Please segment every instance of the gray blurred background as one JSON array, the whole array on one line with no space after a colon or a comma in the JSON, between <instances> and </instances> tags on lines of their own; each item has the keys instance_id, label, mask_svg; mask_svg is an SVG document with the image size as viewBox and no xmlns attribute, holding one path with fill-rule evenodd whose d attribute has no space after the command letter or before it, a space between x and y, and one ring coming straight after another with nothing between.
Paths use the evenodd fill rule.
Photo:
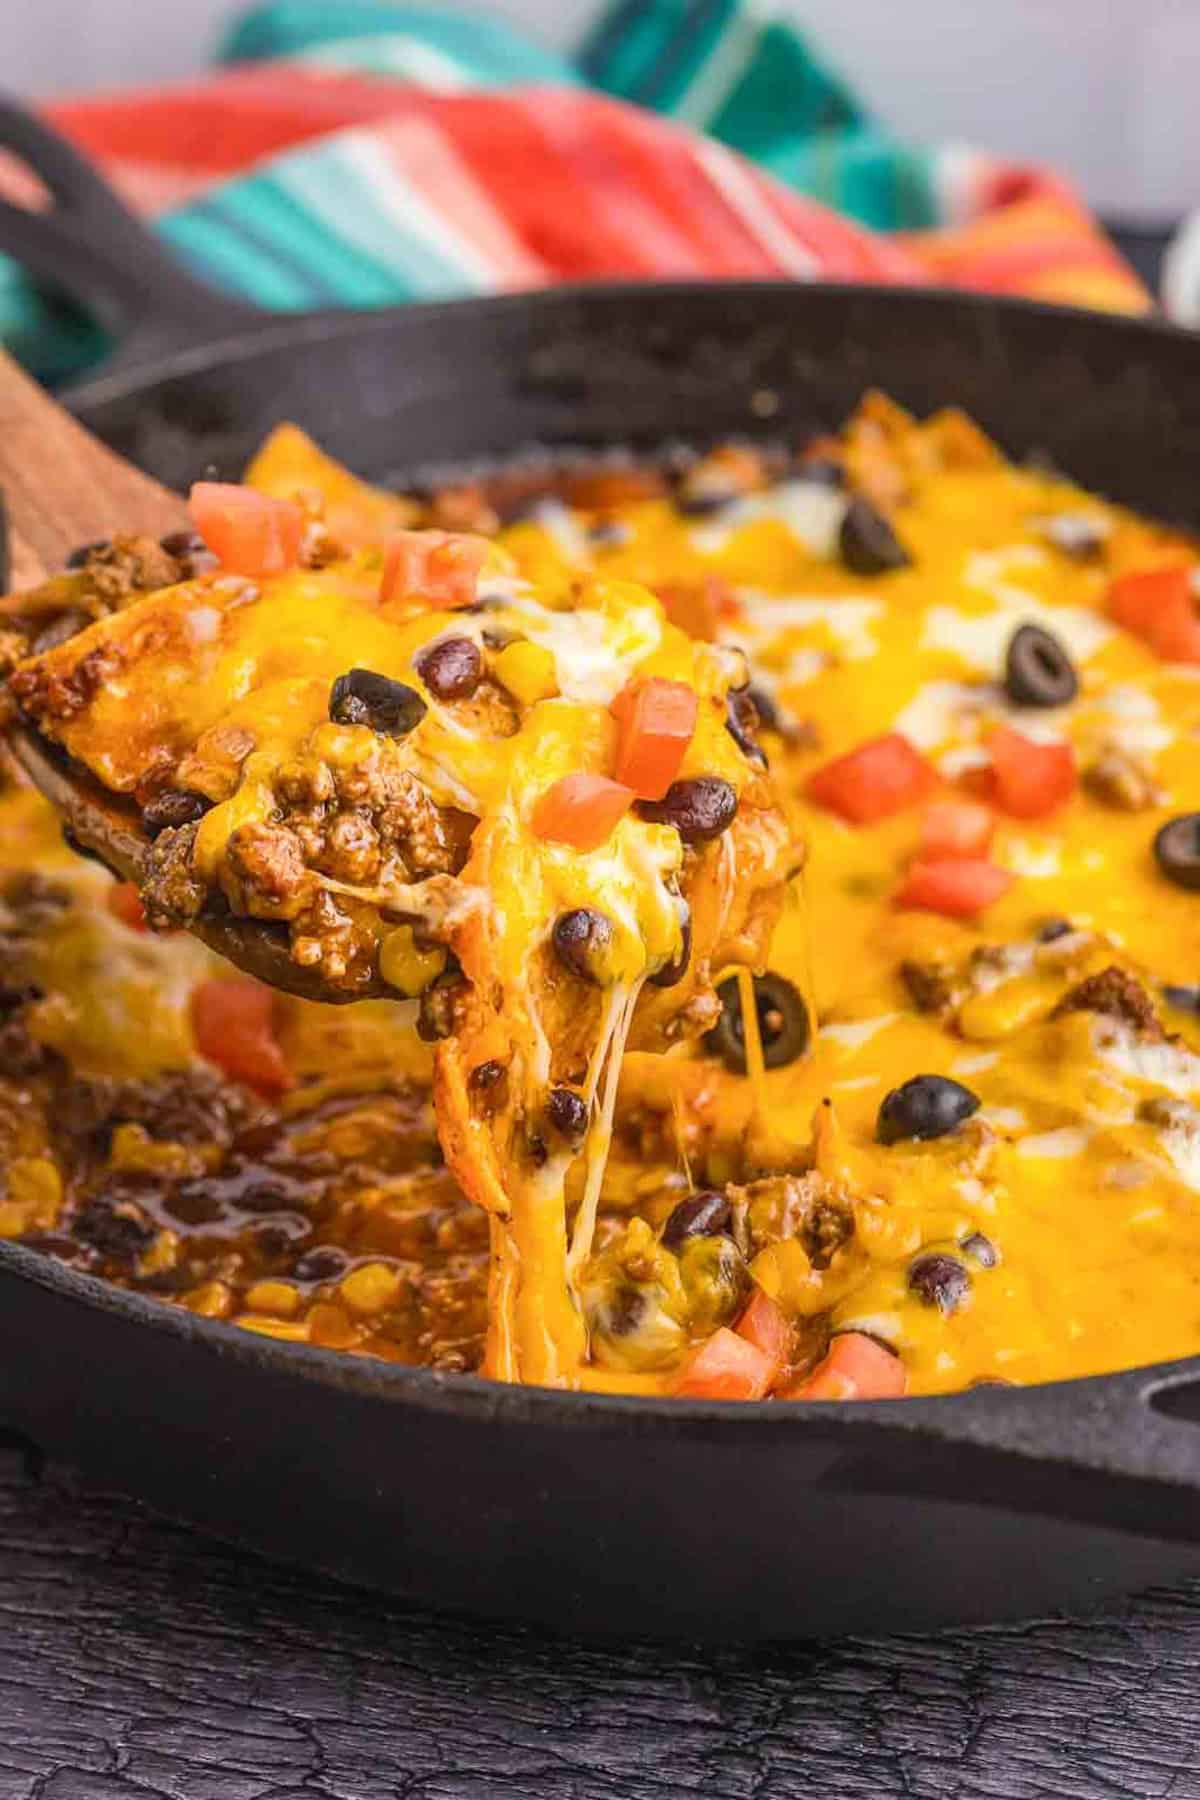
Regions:
<instances>
[{"instance_id":1,"label":"gray blurred background","mask_svg":"<svg viewBox=\"0 0 1200 1800\"><path fill-rule=\"evenodd\" d=\"M1072 176L1094 206L1111 216L1151 223L1175 218L1200 203L1200 0L783 0L776 9L791 12L841 64L864 96L892 125L918 139L959 139L1019 157L1049 161ZM202 66L237 0L0 0L0 66L7 89L32 96L183 76ZM493 0L492 10L510 17L557 48L578 40L595 8L590 0Z\"/></svg>"}]
</instances>

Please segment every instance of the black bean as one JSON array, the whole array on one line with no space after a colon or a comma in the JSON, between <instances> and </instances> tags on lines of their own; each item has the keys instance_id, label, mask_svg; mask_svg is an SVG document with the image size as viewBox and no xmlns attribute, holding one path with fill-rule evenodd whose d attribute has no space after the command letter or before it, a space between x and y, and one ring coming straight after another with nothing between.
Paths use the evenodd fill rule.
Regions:
<instances>
[{"instance_id":1,"label":"black bean","mask_svg":"<svg viewBox=\"0 0 1200 1800\"><path fill-rule=\"evenodd\" d=\"M468 1079L468 1085L473 1092L480 1094L491 1092L503 1079L506 1072L503 1064L496 1060L486 1060L471 1069Z\"/></svg>"},{"instance_id":2,"label":"black bean","mask_svg":"<svg viewBox=\"0 0 1200 1800\"><path fill-rule=\"evenodd\" d=\"M442 700L467 698L474 694L483 676L484 667L481 652L473 640L463 635L440 639L422 652L415 663L418 674L435 697Z\"/></svg>"},{"instance_id":3,"label":"black bean","mask_svg":"<svg viewBox=\"0 0 1200 1800\"><path fill-rule=\"evenodd\" d=\"M578 1143L585 1135L588 1127L589 1111L587 1103L581 1095L571 1088L559 1085L551 1089L546 1101L546 1118L552 1128L571 1143Z\"/></svg>"},{"instance_id":4,"label":"black bean","mask_svg":"<svg viewBox=\"0 0 1200 1800\"><path fill-rule=\"evenodd\" d=\"M963 1263L956 1257L943 1253L932 1252L917 1257L910 1266L908 1273L908 1286L925 1304L936 1307L944 1314L953 1314L970 1294L971 1279Z\"/></svg>"},{"instance_id":5,"label":"black bean","mask_svg":"<svg viewBox=\"0 0 1200 1800\"><path fill-rule=\"evenodd\" d=\"M1200 811L1176 816L1160 828L1153 841L1153 850L1161 872L1177 886L1193 891L1200 891Z\"/></svg>"},{"instance_id":6,"label":"black bean","mask_svg":"<svg viewBox=\"0 0 1200 1800\"><path fill-rule=\"evenodd\" d=\"M143 829L149 837L156 838L164 831L196 822L212 807L213 802L205 796L188 790L164 790L143 807L141 816Z\"/></svg>"},{"instance_id":7,"label":"black bean","mask_svg":"<svg viewBox=\"0 0 1200 1800\"><path fill-rule=\"evenodd\" d=\"M333 721L347 725L365 725L379 733L397 738L405 736L417 726L427 711L426 703L416 690L394 679L370 670L355 668L335 680L330 693L329 714Z\"/></svg>"},{"instance_id":8,"label":"black bean","mask_svg":"<svg viewBox=\"0 0 1200 1800\"><path fill-rule=\"evenodd\" d=\"M886 1095L879 1109L876 1131L877 1141L888 1146L905 1139L932 1139L948 1134L978 1110L981 1101L971 1090L946 1076L927 1074L912 1078Z\"/></svg>"},{"instance_id":9,"label":"black bean","mask_svg":"<svg viewBox=\"0 0 1200 1800\"><path fill-rule=\"evenodd\" d=\"M820 455L807 458L799 464L798 475L801 480L832 489L843 489L846 484L846 473L844 465L838 460L829 456Z\"/></svg>"},{"instance_id":10,"label":"black bean","mask_svg":"<svg viewBox=\"0 0 1200 1800\"><path fill-rule=\"evenodd\" d=\"M677 1251L688 1238L728 1235L732 1221L732 1208L724 1193L717 1190L701 1190L688 1195L673 1208L663 1227L661 1241L668 1248Z\"/></svg>"},{"instance_id":11,"label":"black bean","mask_svg":"<svg viewBox=\"0 0 1200 1800\"><path fill-rule=\"evenodd\" d=\"M726 729L749 760L764 768L768 766L768 758L754 735L759 722L759 715L756 703L749 687L729 692L727 699Z\"/></svg>"},{"instance_id":12,"label":"black bean","mask_svg":"<svg viewBox=\"0 0 1200 1800\"><path fill-rule=\"evenodd\" d=\"M839 533L839 547L842 560L847 568L857 575L870 576L904 567L912 560L887 519L870 501L860 495L852 499L843 518Z\"/></svg>"},{"instance_id":13,"label":"black bean","mask_svg":"<svg viewBox=\"0 0 1200 1800\"><path fill-rule=\"evenodd\" d=\"M167 534L160 539L160 546L166 553L179 559L189 559L196 555L210 554L204 538L195 530L185 528Z\"/></svg>"},{"instance_id":14,"label":"black bean","mask_svg":"<svg viewBox=\"0 0 1200 1800\"><path fill-rule=\"evenodd\" d=\"M783 1067L799 1059L809 1047L811 1031L808 1009L796 988L782 976L769 972L753 978L764 1065L768 1068ZM705 1039L706 1048L721 1056L727 1067L739 1074L746 1074L747 1064L739 978L731 977L720 985L717 991L722 1004L721 1018Z\"/></svg>"},{"instance_id":15,"label":"black bean","mask_svg":"<svg viewBox=\"0 0 1200 1800\"><path fill-rule=\"evenodd\" d=\"M70 570L82 569L93 552L107 550L110 546L112 540L94 540L78 546L70 552L66 560L65 567Z\"/></svg>"},{"instance_id":16,"label":"black bean","mask_svg":"<svg viewBox=\"0 0 1200 1800\"><path fill-rule=\"evenodd\" d=\"M685 908L681 921L681 946L677 956L649 976L649 984L661 988L670 988L682 980L690 964L692 941L691 911Z\"/></svg>"},{"instance_id":17,"label":"black bean","mask_svg":"<svg viewBox=\"0 0 1200 1800\"><path fill-rule=\"evenodd\" d=\"M1104 545L1107 534L1099 520L1087 515L1066 513L1051 516L1042 522L1041 533L1047 541L1065 554L1079 560L1088 560L1098 555Z\"/></svg>"},{"instance_id":18,"label":"black bean","mask_svg":"<svg viewBox=\"0 0 1200 1800\"><path fill-rule=\"evenodd\" d=\"M345 1270L349 1260L345 1252L335 1246L325 1245L315 1247L304 1254L296 1261L292 1270L294 1279L302 1283L317 1283L330 1281L339 1278Z\"/></svg>"},{"instance_id":19,"label":"black bean","mask_svg":"<svg viewBox=\"0 0 1200 1800\"><path fill-rule=\"evenodd\" d=\"M961 1245L962 1250L971 1257L984 1269L996 1268L1001 1260L999 1251L991 1239L981 1232L973 1232L963 1239Z\"/></svg>"},{"instance_id":20,"label":"black bean","mask_svg":"<svg viewBox=\"0 0 1200 1800\"><path fill-rule=\"evenodd\" d=\"M1168 985L1163 988L1163 995L1169 1004L1183 1011L1200 1015L1200 986Z\"/></svg>"},{"instance_id":21,"label":"black bean","mask_svg":"<svg viewBox=\"0 0 1200 1800\"><path fill-rule=\"evenodd\" d=\"M758 718L759 725L764 729L779 733L784 730L784 723L774 699L763 687L751 683L744 692L753 705Z\"/></svg>"},{"instance_id":22,"label":"black bean","mask_svg":"<svg viewBox=\"0 0 1200 1800\"><path fill-rule=\"evenodd\" d=\"M632 530L625 521L615 518L602 518L594 521L589 530L589 538L592 544L599 547L615 547L623 545L632 538Z\"/></svg>"},{"instance_id":23,"label":"black bean","mask_svg":"<svg viewBox=\"0 0 1200 1800\"><path fill-rule=\"evenodd\" d=\"M1074 928L1069 920L1061 917L1047 919L1039 928L1036 935L1038 942L1044 944L1056 941L1073 933Z\"/></svg>"},{"instance_id":24,"label":"black bean","mask_svg":"<svg viewBox=\"0 0 1200 1800\"><path fill-rule=\"evenodd\" d=\"M484 1117L490 1117L506 1105L508 1096L507 1069L500 1061L488 1060L474 1066L468 1076L468 1087L476 1108Z\"/></svg>"},{"instance_id":25,"label":"black bean","mask_svg":"<svg viewBox=\"0 0 1200 1800\"><path fill-rule=\"evenodd\" d=\"M1005 662L1004 685L1009 697L1016 705L1045 708L1065 705L1077 696L1078 679L1068 652L1054 634L1040 625L1031 623L1019 626L1008 643Z\"/></svg>"},{"instance_id":26,"label":"black bean","mask_svg":"<svg viewBox=\"0 0 1200 1800\"><path fill-rule=\"evenodd\" d=\"M709 841L721 835L732 823L738 808L738 799L734 787L721 777L700 776L674 781L661 801L639 801L637 809L642 819L674 826L685 843L694 844Z\"/></svg>"},{"instance_id":27,"label":"black bean","mask_svg":"<svg viewBox=\"0 0 1200 1800\"><path fill-rule=\"evenodd\" d=\"M743 491L722 475L705 471L684 476L675 495L675 504L678 511L687 517L708 517L718 514L741 497Z\"/></svg>"},{"instance_id":28,"label":"black bean","mask_svg":"<svg viewBox=\"0 0 1200 1800\"><path fill-rule=\"evenodd\" d=\"M600 987L607 987L612 983L611 956L614 937L613 925L607 916L592 909L578 908L559 915L553 927L552 942L558 958L570 972Z\"/></svg>"},{"instance_id":29,"label":"black bean","mask_svg":"<svg viewBox=\"0 0 1200 1800\"><path fill-rule=\"evenodd\" d=\"M131 1262L147 1248L156 1235L156 1229L137 1204L125 1198L113 1198L100 1194L86 1202L74 1219L71 1230L74 1237L104 1257L123 1262Z\"/></svg>"},{"instance_id":30,"label":"black bean","mask_svg":"<svg viewBox=\"0 0 1200 1800\"><path fill-rule=\"evenodd\" d=\"M651 1303L647 1294L634 1286L626 1286L616 1290L605 1309L604 1328L607 1335L617 1337L633 1335L643 1323L650 1308Z\"/></svg>"}]
</instances>

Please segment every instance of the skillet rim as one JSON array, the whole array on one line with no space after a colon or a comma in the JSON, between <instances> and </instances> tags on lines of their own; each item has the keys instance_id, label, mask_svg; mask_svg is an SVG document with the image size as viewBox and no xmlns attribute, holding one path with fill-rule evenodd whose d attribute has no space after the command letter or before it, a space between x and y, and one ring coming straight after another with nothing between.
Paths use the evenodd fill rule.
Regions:
<instances>
[{"instance_id":1,"label":"skillet rim","mask_svg":"<svg viewBox=\"0 0 1200 1800\"><path fill-rule=\"evenodd\" d=\"M140 389L223 363L234 366L262 350L319 342L344 335L363 335L411 320L416 324L446 316L492 315L513 311L542 312L587 302L625 304L644 299L651 308L660 297L747 300L757 294L821 295L853 301L963 308L980 316L1035 317L1190 347L1200 356L1200 334L1155 314L1117 314L1080 306L933 284L914 286L868 282L735 279L715 281L691 280L567 282L546 288L361 309L334 308L284 313L271 312L201 342L167 350L129 366L119 361L107 373L104 365L55 396L71 411L82 411L134 395Z\"/></svg>"},{"instance_id":2,"label":"skillet rim","mask_svg":"<svg viewBox=\"0 0 1200 1800\"><path fill-rule=\"evenodd\" d=\"M206 1351L426 1412L580 1428L616 1427L723 1434L734 1415L742 1436L787 1433L820 1420L823 1435L846 1436L882 1426L898 1437L925 1432L1041 1460L1047 1447L1036 1441L1036 1426L1096 1408L1122 1414L1132 1405L1141 1413L1150 1394L1200 1377L1200 1355L1100 1374L1010 1388L993 1387L836 1407L816 1402L731 1402L514 1385L312 1346L280 1343L223 1320L204 1319L156 1298L123 1289L12 1240L0 1240L0 1268L84 1305L204 1346ZM485 319L516 311L539 315L591 304L653 308L661 298L746 301L763 292L802 299L815 293L848 303L963 312L980 320L1034 317L1138 342L1166 343L1200 358L1200 335L1155 315L1108 314L1080 306L951 288L846 281L746 280L600 281L378 308L269 313L196 344L169 349L133 364L117 363L61 390L59 400L77 414L130 398L161 383L222 367L233 369L267 349L317 347L323 342L451 317ZM1025 1420L1031 1435L1003 1430L1008 1420ZM1127 1460L1117 1454L1110 1465L1128 1472ZM1093 1454L1082 1459L1094 1468L1102 1459Z\"/></svg>"}]
</instances>

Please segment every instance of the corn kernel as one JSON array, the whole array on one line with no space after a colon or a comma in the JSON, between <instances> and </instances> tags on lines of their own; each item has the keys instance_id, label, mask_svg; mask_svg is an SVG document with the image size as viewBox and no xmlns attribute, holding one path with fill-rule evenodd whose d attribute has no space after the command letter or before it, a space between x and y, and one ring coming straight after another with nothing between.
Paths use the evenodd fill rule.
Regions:
<instances>
[{"instance_id":1,"label":"corn kernel","mask_svg":"<svg viewBox=\"0 0 1200 1800\"><path fill-rule=\"evenodd\" d=\"M301 1297L299 1291L287 1282L268 1279L255 1283L248 1291L245 1297L247 1306L252 1312L263 1313L284 1318L292 1318L299 1308Z\"/></svg>"},{"instance_id":2,"label":"corn kernel","mask_svg":"<svg viewBox=\"0 0 1200 1800\"><path fill-rule=\"evenodd\" d=\"M446 966L446 951L439 946L418 947L411 925L401 925L387 934L382 941L379 953L379 965L381 976L389 985L408 998L414 998L424 992Z\"/></svg>"},{"instance_id":3,"label":"corn kernel","mask_svg":"<svg viewBox=\"0 0 1200 1800\"><path fill-rule=\"evenodd\" d=\"M527 640L506 646L495 658L494 671L497 679L522 705L531 706L538 701L552 697L559 692L555 659L548 649Z\"/></svg>"},{"instance_id":4,"label":"corn kernel","mask_svg":"<svg viewBox=\"0 0 1200 1800\"><path fill-rule=\"evenodd\" d=\"M57 1168L49 1159L40 1157L16 1157L9 1167L6 1203L0 1210L0 1237L15 1237L33 1228L49 1228L56 1221L62 1198L62 1183Z\"/></svg>"},{"instance_id":5,"label":"corn kernel","mask_svg":"<svg viewBox=\"0 0 1200 1800\"><path fill-rule=\"evenodd\" d=\"M350 1272L341 1282L339 1291L342 1300L353 1312L366 1316L382 1312L394 1302L400 1290L401 1278L399 1273L385 1264L376 1262L366 1264Z\"/></svg>"},{"instance_id":6,"label":"corn kernel","mask_svg":"<svg viewBox=\"0 0 1200 1800\"><path fill-rule=\"evenodd\" d=\"M233 1297L230 1288L223 1282L213 1280L202 1283L184 1297L183 1304L188 1310L201 1317L216 1318L226 1318L231 1310Z\"/></svg>"},{"instance_id":7,"label":"corn kernel","mask_svg":"<svg viewBox=\"0 0 1200 1800\"><path fill-rule=\"evenodd\" d=\"M308 1324L302 1320L287 1320L251 1314L241 1314L233 1321L241 1328L262 1335L291 1342L308 1342Z\"/></svg>"},{"instance_id":8,"label":"corn kernel","mask_svg":"<svg viewBox=\"0 0 1200 1800\"><path fill-rule=\"evenodd\" d=\"M308 1321L311 1341L319 1346L336 1349L348 1349L359 1342L361 1327L351 1320L343 1307L327 1302L318 1302L309 1310Z\"/></svg>"}]
</instances>

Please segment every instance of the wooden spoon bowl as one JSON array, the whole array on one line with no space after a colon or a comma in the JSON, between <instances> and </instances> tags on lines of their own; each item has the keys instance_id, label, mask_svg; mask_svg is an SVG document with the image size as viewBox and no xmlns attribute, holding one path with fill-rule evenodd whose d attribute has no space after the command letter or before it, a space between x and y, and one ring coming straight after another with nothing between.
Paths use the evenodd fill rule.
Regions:
<instances>
[{"instance_id":1,"label":"wooden spoon bowl","mask_svg":"<svg viewBox=\"0 0 1200 1800\"><path fill-rule=\"evenodd\" d=\"M7 517L12 586L32 586L63 565L76 547L132 531L162 536L189 526L184 501L100 444L0 351L0 481ZM116 876L140 884L145 878L151 846L135 809L110 794L19 716L5 725L9 749L22 770L61 816L71 846L102 861ZM213 913L202 914L189 929L207 945L256 979L309 1000L338 1003L389 992L378 979L351 994L331 986L291 960L285 931L272 923Z\"/></svg>"}]
</instances>

